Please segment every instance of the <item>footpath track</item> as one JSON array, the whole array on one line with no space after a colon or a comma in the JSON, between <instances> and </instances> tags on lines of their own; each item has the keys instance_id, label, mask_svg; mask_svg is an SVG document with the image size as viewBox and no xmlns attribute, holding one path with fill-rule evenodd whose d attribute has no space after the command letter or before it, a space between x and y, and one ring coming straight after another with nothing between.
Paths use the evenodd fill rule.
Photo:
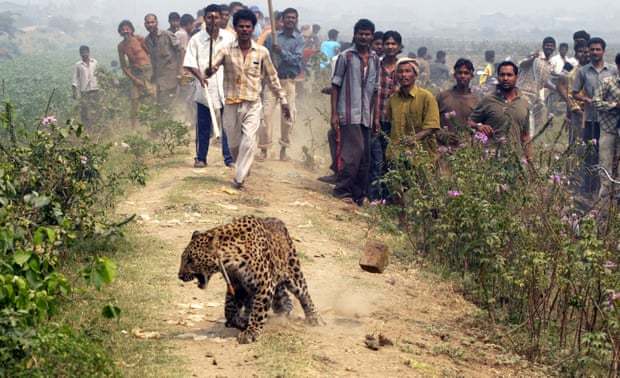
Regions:
<instances>
[{"instance_id":1,"label":"footpath track","mask_svg":"<svg viewBox=\"0 0 620 378\"><path fill-rule=\"evenodd\" d=\"M488 342L486 336L473 325L484 316L448 284L428 273L393 262L383 274L372 274L361 271L358 262L368 227L368 218L364 210L329 197L329 187L316 181L317 174L308 171L295 162L269 161L255 164L245 190L241 192L230 189L232 172L217 158L204 170L191 168L190 154L161 166L146 187L129 195L118 207L119 214L137 214L139 219L138 236L155 240L152 262L138 268L149 274L121 277L132 290L151 290L153 281L157 280L157 290L151 303L141 304L152 313L157 328L160 338L143 341L162 343L178 358L174 359L176 376L216 377L319 377L382 377L425 376L473 377L542 376L542 372L501 347ZM198 289L195 283L183 283L177 279L180 256L193 231L208 229L245 214L278 217L286 223L296 243L312 297L326 325L319 327L306 326L298 302L291 317L278 317L272 314L259 341L250 345L239 345L236 340L237 331L223 327L225 285L221 277L214 278L205 291ZM393 344L372 351L365 343L366 334L386 336ZM220 157L217 151L211 151L211 157Z\"/></svg>"}]
</instances>

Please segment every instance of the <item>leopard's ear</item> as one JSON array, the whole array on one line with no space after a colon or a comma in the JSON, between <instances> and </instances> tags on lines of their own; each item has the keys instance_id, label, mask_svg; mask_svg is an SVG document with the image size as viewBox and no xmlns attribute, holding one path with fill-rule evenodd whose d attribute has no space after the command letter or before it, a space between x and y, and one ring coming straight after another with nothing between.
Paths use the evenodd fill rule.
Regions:
<instances>
[{"instance_id":1,"label":"leopard's ear","mask_svg":"<svg viewBox=\"0 0 620 378\"><path fill-rule=\"evenodd\" d=\"M201 232L197 230L195 231L194 231L192 235L192 239L196 238L195 237L200 235L201 233Z\"/></svg>"}]
</instances>

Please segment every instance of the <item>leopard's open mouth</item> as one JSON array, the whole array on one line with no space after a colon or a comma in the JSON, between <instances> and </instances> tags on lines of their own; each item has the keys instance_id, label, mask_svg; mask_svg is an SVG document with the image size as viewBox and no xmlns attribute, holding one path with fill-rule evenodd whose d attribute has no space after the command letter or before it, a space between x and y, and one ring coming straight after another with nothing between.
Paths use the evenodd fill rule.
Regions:
<instances>
[{"instance_id":1,"label":"leopard's open mouth","mask_svg":"<svg viewBox=\"0 0 620 378\"><path fill-rule=\"evenodd\" d=\"M207 282L204 274L202 273L194 273L194 277L197 279L198 283L198 288L203 289L205 289L206 285Z\"/></svg>"}]
</instances>

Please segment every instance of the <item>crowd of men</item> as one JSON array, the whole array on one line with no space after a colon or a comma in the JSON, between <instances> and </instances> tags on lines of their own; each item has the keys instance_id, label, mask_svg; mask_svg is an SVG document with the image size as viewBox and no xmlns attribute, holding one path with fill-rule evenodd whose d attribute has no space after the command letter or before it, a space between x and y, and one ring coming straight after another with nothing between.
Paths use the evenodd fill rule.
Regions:
<instances>
[{"instance_id":1,"label":"crowd of men","mask_svg":"<svg viewBox=\"0 0 620 378\"><path fill-rule=\"evenodd\" d=\"M180 106L196 125L196 145L195 168L206 167L211 137L219 137L225 164L235 169L233 185L242 189L255 159L261 161L269 158L276 107L281 106L279 160L287 161L296 115L296 99L299 85L308 73L308 62L317 55L320 69L331 71L331 84L323 92L329 95L331 107L331 128L328 134L333 174L319 179L334 185L333 195L362 205L366 200L381 201L390 195L378 184L398 152L420 146L439 155L447 150L438 136L440 130L448 132L466 128L479 139L494 145L511 145L527 160L532 159L529 142L533 135L548 123L548 108L553 97L561 99L566 105L570 144L585 142L593 146L585 159L581 193L586 199L608 198L612 191L611 180L599 180L598 170L614 175L620 123L620 54L615 57L615 66L605 62L606 41L581 30L573 34L574 57L570 57L568 43L561 43L557 55L555 38L543 39L540 50L519 62L507 60L496 63L494 50L484 52L485 66L478 73L470 59L460 58L449 68L446 51L437 51L433 60L426 46L404 56L402 34L393 30L380 32L369 19L360 19L354 26L352 43L339 41L337 29L328 30L326 41L320 41L318 24L299 27L299 12L292 7L273 14L273 20L256 6L247 7L238 1L227 4L211 4L195 15L170 13L168 30L160 29L157 15L147 14L144 18L147 37L136 35L134 25L127 20L121 22L117 29L122 39L118 46L121 70L131 81L131 120L136 125L138 105L144 97L154 97L161 108L170 109ZM97 100L96 61L90 57L87 46L80 48L81 61L76 64L73 84L75 96L81 98L83 122L92 123L91 104Z\"/></svg>"}]
</instances>

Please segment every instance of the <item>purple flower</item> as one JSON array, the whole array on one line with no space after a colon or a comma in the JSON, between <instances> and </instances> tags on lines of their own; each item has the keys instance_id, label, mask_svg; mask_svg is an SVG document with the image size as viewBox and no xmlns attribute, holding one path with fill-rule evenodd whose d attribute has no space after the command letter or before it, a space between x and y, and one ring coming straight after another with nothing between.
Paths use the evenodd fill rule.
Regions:
<instances>
[{"instance_id":1,"label":"purple flower","mask_svg":"<svg viewBox=\"0 0 620 378\"><path fill-rule=\"evenodd\" d=\"M88 162L88 157L84 156L80 156L80 160L82 165L86 165Z\"/></svg>"},{"instance_id":2,"label":"purple flower","mask_svg":"<svg viewBox=\"0 0 620 378\"><path fill-rule=\"evenodd\" d=\"M55 116L46 116L41 120L41 124L44 126L48 126L52 124L56 124L57 122L57 120Z\"/></svg>"},{"instance_id":3,"label":"purple flower","mask_svg":"<svg viewBox=\"0 0 620 378\"><path fill-rule=\"evenodd\" d=\"M448 192L448 196L452 198L455 198L461 196L462 193L460 191L456 190L451 190L449 191Z\"/></svg>"},{"instance_id":4,"label":"purple flower","mask_svg":"<svg viewBox=\"0 0 620 378\"><path fill-rule=\"evenodd\" d=\"M484 133L480 132L476 132L474 135L474 140L480 142L485 145L488 143L488 136Z\"/></svg>"},{"instance_id":5,"label":"purple flower","mask_svg":"<svg viewBox=\"0 0 620 378\"><path fill-rule=\"evenodd\" d=\"M561 184L562 178L560 175L554 174L555 175L551 175L550 178L553 183L557 185Z\"/></svg>"},{"instance_id":6,"label":"purple flower","mask_svg":"<svg viewBox=\"0 0 620 378\"><path fill-rule=\"evenodd\" d=\"M617 266L617 264L611 261L608 261L603 264L604 268L609 269L615 269Z\"/></svg>"},{"instance_id":7,"label":"purple flower","mask_svg":"<svg viewBox=\"0 0 620 378\"><path fill-rule=\"evenodd\" d=\"M437 151L441 154L445 154L449 152L449 148L445 146L442 146L438 147Z\"/></svg>"},{"instance_id":8,"label":"purple flower","mask_svg":"<svg viewBox=\"0 0 620 378\"><path fill-rule=\"evenodd\" d=\"M449 120L456 117L457 115L456 111L452 111L444 114L445 119L448 120Z\"/></svg>"}]
</instances>

